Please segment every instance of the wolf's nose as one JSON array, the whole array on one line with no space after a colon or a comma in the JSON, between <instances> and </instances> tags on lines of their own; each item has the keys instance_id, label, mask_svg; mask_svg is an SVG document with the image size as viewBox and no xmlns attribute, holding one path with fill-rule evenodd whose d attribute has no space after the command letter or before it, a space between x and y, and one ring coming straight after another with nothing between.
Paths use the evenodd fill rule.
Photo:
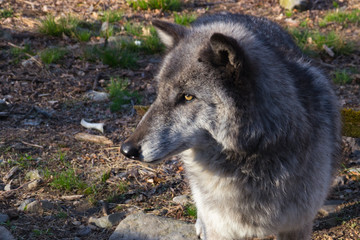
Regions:
<instances>
[{"instance_id":1,"label":"wolf's nose","mask_svg":"<svg viewBox=\"0 0 360 240\"><path fill-rule=\"evenodd\" d=\"M131 159L139 160L140 154L140 147L136 145L132 142L131 141L127 141L123 143L120 150L122 154Z\"/></svg>"}]
</instances>

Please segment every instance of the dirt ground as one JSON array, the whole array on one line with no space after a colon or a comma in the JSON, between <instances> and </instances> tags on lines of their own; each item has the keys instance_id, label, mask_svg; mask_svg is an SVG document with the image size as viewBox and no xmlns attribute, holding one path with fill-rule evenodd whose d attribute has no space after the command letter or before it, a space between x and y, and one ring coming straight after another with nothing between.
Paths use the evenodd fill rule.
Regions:
<instances>
[{"instance_id":1,"label":"dirt ground","mask_svg":"<svg viewBox=\"0 0 360 240\"><path fill-rule=\"evenodd\" d=\"M135 69L109 66L100 61L88 61L82 57L81 50L87 45L104 45L104 39L100 36L93 36L89 42L83 43L63 35L58 37L49 36L39 32L40 20L49 15L57 16L72 14L92 23L97 23L103 11L121 9L124 18L114 23L121 28L125 20L149 25L152 19L172 20L174 16L172 12L156 10L134 10L124 1L68 0L64 1L42 0L26 1L0 0L0 9L11 9L12 16L0 18L0 98L4 103L0 108L0 213L6 213L11 219L4 224L17 239L75 239L108 239L115 227L105 229L91 225L91 232L85 236L78 233L80 228L88 225L89 218L117 212L130 212L140 209L148 213L194 222L195 218L192 212L193 201L183 205L174 202L173 197L181 195L191 195L181 163L176 157L158 165L146 165L126 159L119 152L120 144L131 134L142 114L133 110L132 103L117 112L110 112L110 101L96 102L84 97L91 90L106 92L111 78L116 76L129 79L129 88L142 96L141 105L149 105L154 99L157 90L153 79L164 53L140 54ZM356 154L360 147L352 139L344 137L344 143L341 168L328 199L336 204L333 210L320 212L314 224L313 239L360 239L360 155ZM251 14L270 18L285 27L296 26L305 20L310 28L316 28L317 21L330 11L335 11L333 1L322 0L314 1L310 10L287 13L275 0L263 1L250 0L222 1L186 1L181 13L193 13L197 15L222 11ZM324 32L335 31L354 45L353 52L332 56L323 52L315 57L315 61L333 76L333 72L338 69L356 69L350 74L351 82L343 85L335 84L335 88L343 108L360 109L359 73L360 65L360 22L345 24L332 23L320 30ZM65 58L56 63L44 64L38 59L28 62L29 56L16 60L12 48L22 48L30 43L33 55L51 46L58 46L70 49ZM31 198L50 201L58 206L53 209L42 209L36 212L19 211L18 207L24 200ZM60 173L73 170L72 180L80 183L68 189L53 183ZM112 144L104 145L75 139L77 133L87 133L106 137ZM83 128L80 124L81 118L91 122L103 122L105 126L104 133ZM42 181L33 189L28 188L29 178L25 175L32 170L39 170ZM341 10L360 9L360 0L336 1ZM17 172L7 180L6 176L14 167L18 167ZM11 190L5 192L4 187L10 183ZM72 195L73 199L65 198Z\"/></svg>"}]
</instances>

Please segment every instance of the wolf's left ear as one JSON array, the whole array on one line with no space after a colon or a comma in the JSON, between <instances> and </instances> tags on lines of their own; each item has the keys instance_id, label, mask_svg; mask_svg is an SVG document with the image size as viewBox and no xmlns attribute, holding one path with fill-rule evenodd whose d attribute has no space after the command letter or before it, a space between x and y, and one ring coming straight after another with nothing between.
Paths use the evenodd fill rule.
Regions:
<instances>
[{"instance_id":1,"label":"wolf's left ear","mask_svg":"<svg viewBox=\"0 0 360 240\"><path fill-rule=\"evenodd\" d=\"M234 38L224 35L220 33L214 33L210 38L210 47L201 51L199 61L206 61L218 66L224 66L231 71L240 72L249 64L249 60L244 50L243 49Z\"/></svg>"},{"instance_id":2,"label":"wolf's left ear","mask_svg":"<svg viewBox=\"0 0 360 240\"><path fill-rule=\"evenodd\" d=\"M152 23L154 27L155 27L160 38L163 43L169 48L173 48L185 35L187 30L185 27L175 24L163 21L155 20L153 20Z\"/></svg>"}]
</instances>

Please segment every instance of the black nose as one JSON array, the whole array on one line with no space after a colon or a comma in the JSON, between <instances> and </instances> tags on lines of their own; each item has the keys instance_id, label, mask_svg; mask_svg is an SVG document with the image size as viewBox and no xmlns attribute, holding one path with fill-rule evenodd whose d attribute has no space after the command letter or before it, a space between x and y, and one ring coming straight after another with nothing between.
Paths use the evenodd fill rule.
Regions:
<instances>
[{"instance_id":1,"label":"black nose","mask_svg":"<svg viewBox=\"0 0 360 240\"><path fill-rule=\"evenodd\" d=\"M140 154L140 147L136 145L132 142L131 141L127 141L123 143L120 150L122 154L131 159L139 160Z\"/></svg>"}]
</instances>

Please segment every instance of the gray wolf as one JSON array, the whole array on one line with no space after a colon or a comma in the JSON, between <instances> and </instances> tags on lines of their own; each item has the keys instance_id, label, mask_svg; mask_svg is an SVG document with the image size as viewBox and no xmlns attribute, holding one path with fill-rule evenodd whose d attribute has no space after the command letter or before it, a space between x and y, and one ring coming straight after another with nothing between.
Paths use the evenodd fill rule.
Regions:
<instances>
[{"instance_id":1,"label":"gray wolf","mask_svg":"<svg viewBox=\"0 0 360 240\"><path fill-rule=\"evenodd\" d=\"M156 78L158 82L158 96L138 125L134 133L122 144L121 151L127 157L147 162L157 162L177 154L181 156L196 205L198 214L195 226L198 236L203 239L218 240L243 239L254 237L262 237L272 234L283 240L310 239L313 219L327 195L335 170L340 147L340 120L337 101L329 79L303 55L292 39L281 27L267 19L244 15L219 14L200 18L189 28L162 21L152 21L160 37L169 50L164 59Z\"/></svg>"}]
</instances>

